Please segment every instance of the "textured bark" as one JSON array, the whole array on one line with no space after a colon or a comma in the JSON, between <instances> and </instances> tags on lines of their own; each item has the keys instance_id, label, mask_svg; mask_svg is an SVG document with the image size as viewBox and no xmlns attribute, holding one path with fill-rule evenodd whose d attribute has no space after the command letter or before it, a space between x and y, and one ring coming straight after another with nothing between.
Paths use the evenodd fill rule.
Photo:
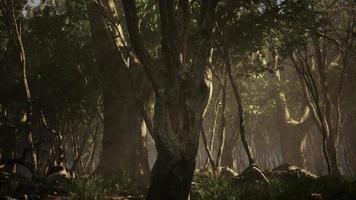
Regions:
<instances>
[{"instance_id":1,"label":"textured bark","mask_svg":"<svg viewBox=\"0 0 356 200\"><path fill-rule=\"evenodd\" d=\"M148 165L147 152L143 150L144 146L143 137L145 133L142 128L143 124L143 120L138 106L135 92L132 83L129 72L126 68L125 62L116 47L122 47L122 41L111 36L120 34L113 34L109 31L106 17L111 17L110 20L116 19L117 15L113 0L105 0L103 9L97 5L90 4L89 11L91 29L93 42L98 60L100 71L103 94L103 101L104 109L103 113L104 121L104 128L101 157L99 165L96 171L99 174L106 176L111 176L115 173L119 172L128 173L130 179L135 181L135 177L143 175L148 175L149 171ZM118 30L111 29L114 32Z\"/></svg>"},{"instance_id":2,"label":"textured bark","mask_svg":"<svg viewBox=\"0 0 356 200\"><path fill-rule=\"evenodd\" d=\"M339 168L337 148L336 143L338 135L337 134L337 128L333 125L332 120L332 112L331 114L332 104L328 85L327 76L327 70L326 61L322 59L322 53L320 47L319 40L315 34L313 38L313 42L315 57L315 61L316 67L318 71L319 77L319 81L321 88L322 99L321 103L323 108L323 117L320 116L321 124L323 124L326 137L326 147L328 156L330 160L330 165L329 174L337 176L340 176L341 173Z\"/></svg>"},{"instance_id":3,"label":"textured bark","mask_svg":"<svg viewBox=\"0 0 356 200\"><path fill-rule=\"evenodd\" d=\"M159 0L160 24L162 39L161 43L162 49L162 57L159 62L151 57L145 46L144 41L138 28L138 24L137 9L134 1L130 0L124 0L123 2L128 30L134 51L145 68L154 88L156 100L154 108L153 127L152 135L157 149L158 156L151 173L151 177L150 186L146 198L148 200L186 200L188 197L195 166L195 160L197 152L201 130L201 125L203 113L209 97L209 89L206 79L206 74L208 62L210 56L211 36L214 24L215 9L218 1L204 1L201 11L202 16L198 34L195 43L193 55L188 55L186 50L186 34L188 31L188 27L185 22L187 16L178 14L183 13L189 14L189 5L187 0L183 0L178 3L170 0ZM188 63L182 63L185 59ZM187 58L191 58L191 63Z\"/></svg>"}]
</instances>

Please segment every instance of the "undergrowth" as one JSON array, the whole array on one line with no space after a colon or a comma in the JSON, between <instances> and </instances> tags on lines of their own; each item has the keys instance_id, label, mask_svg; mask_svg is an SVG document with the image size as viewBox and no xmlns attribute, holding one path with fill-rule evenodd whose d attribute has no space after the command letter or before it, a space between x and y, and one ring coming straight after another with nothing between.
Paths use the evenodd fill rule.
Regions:
<instances>
[{"instance_id":1,"label":"undergrowth","mask_svg":"<svg viewBox=\"0 0 356 200\"><path fill-rule=\"evenodd\" d=\"M261 183L240 183L235 178L227 177L204 177L196 177L192 187L190 198L192 200L307 200L311 199L334 200L356 200L356 179L346 178L325 177L321 177L315 180L311 179L297 178L299 179L270 179L270 184L268 185Z\"/></svg>"},{"instance_id":2,"label":"undergrowth","mask_svg":"<svg viewBox=\"0 0 356 200\"><path fill-rule=\"evenodd\" d=\"M356 200L356 179L349 178L321 177L317 179L306 179L302 178L284 179L270 178L270 184L259 183L239 182L236 178L230 177L223 177L201 176L194 178L190 195L190 200L310 200L314 199L327 200ZM67 186L75 195L75 199L82 200L101 200L111 194L125 195L137 193L144 194L144 190L136 185L132 185L129 181L125 181L124 177L114 176L108 180L101 177L93 177L84 179L76 179L69 182Z\"/></svg>"},{"instance_id":3,"label":"undergrowth","mask_svg":"<svg viewBox=\"0 0 356 200\"><path fill-rule=\"evenodd\" d=\"M111 196L122 196L137 195L145 193L147 185L147 181L142 177L138 178L141 180L131 181L126 173L118 173L110 177L93 176L88 178L77 178L70 181L64 186L73 193L74 199L81 200L98 200L107 199Z\"/></svg>"}]
</instances>

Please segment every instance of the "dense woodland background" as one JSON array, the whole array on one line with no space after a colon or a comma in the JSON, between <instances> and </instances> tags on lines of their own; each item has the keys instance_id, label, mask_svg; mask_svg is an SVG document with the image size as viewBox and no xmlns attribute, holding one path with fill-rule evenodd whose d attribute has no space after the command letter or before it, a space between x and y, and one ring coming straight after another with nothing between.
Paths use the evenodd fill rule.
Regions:
<instances>
[{"instance_id":1,"label":"dense woodland background","mask_svg":"<svg viewBox=\"0 0 356 200\"><path fill-rule=\"evenodd\" d=\"M1 0L0 27L0 170L35 177L43 177L60 172L71 178L99 176L107 177L120 176L135 188L143 182L149 184L146 199L187 199L195 169L206 170L216 175L231 169L241 174L253 165L261 172L289 163L317 175L343 176L352 177L356 172L356 3L352 0L166 0L75 0L43 0L39 1Z\"/></svg>"}]
</instances>

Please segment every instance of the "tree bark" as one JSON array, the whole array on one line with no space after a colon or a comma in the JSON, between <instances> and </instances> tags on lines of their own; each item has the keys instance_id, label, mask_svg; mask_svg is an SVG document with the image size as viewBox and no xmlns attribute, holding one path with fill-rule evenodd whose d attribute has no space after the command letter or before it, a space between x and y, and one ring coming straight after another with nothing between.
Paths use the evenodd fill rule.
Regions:
<instances>
[{"instance_id":1,"label":"tree bark","mask_svg":"<svg viewBox=\"0 0 356 200\"><path fill-rule=\"evenodd\" d=\"M330 170L329 172L331 175L340 176L340 171L338 161L338 156L336 145L337 138L336 129L332 122L332 112L331 114L332 105L330 97L330 92L328 87L327 76L327 67L325 62L322 58L319 40L315 34L312 39L313 39L313 43L315 56L315 63L318 71L319 77L319 82L321 86L322 101L323 113L324 117L322 117L321 123L323 123L325 128L324 128L326 136L326 145L327 151L330 161Z\"/></svg>"},{"instance_id":2,"label":"tree bark","mask_svg":"<svg viewBox=\"0 0 356 200\"><path fill-rule=\"evenodd\" d=\"M135 1L129 0L124 0L123 3L127 25L132 45L135 53L145 68L147 74L150 79L154 89L156 99L154 108L153 127L153 131L152 135L157 149L158 156L151 173L151 177L150 186L145 200L185 200L188 198L195 165L195 160L197 152L201 130L202 117L209 97L209 89L206 79L206 73L210 55L211 41L211 37L215 20L215 16L217 1L214 0L202 2L201 13L202 14L195 43L195 48L190 61L184 46L187 41L185 38L189 28L186 24L186 20L191 20L185 15L180 15L177 13L184 13L189 14L189 2L186 0L176 2L168 0L159 0L160 24L162 39L161 43L162 49L162 57L159 62L151 57L145 46L145 44L138 28L138 19ZM185 59L188 63L182 63Z\"/></svg>"},{"instance_id":3,"label":"tree bark","mask_svg":"<svg viewBox=\"0 0 356 200\"><path fill-rule=\"evenodd\" d=\"M117 13L112 0L105 0L102 7L92 3L89 6L89 15L93 42L100 69L101 81L103 93L103 101L104 109L103 113L104 121L104 128L102 146L102 151L99 165L96 170L97 173L109 177L116 173L127 173L131 181L135 181L138 176L147 176L149 173L147 153L143 148L145 148L143 138L144 133L142 128L143 124L143 120L137 102L135 92L130 79L130 72L127 70L125 61L118 51L117 47L124 48L122 42L119 38L113 38L112 35L122 34L117 32L120 28L116 30L111 27L110 31L106 20L113 20L117 18ZM140 80L138 85L143 84ZM112 26L119 26L117 23ZM104 18L109 16L111 19ZM115 31L115 34L110 33Z\"/></svg>"}]
</instances>

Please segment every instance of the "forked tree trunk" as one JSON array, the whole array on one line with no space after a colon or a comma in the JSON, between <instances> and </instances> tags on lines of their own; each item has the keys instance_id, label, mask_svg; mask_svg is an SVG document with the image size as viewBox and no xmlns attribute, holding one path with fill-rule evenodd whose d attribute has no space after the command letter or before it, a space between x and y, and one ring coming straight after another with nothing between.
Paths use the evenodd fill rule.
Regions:
<instances>
[{"instance_id":1,"label":"forked tree trunk","mask_svg":"<svg viewBox=\"0 0 356 200\"><path fill-rule=\"evenodd\" d=\"M144 41L139 31L136 1L124 0L123 3L128 30L134 51L142 63L153 86L156 99L154 108L153 127L152 135L155 142L158 155L151 173L151 179L146 200L187 200L195 167L195 162L201 130L202 117L209 97L209 88L205 78L210 55L211 37L215 19L216 8L218 1L213 0L202 2L201 13L201 22L199 26L193 54L188 57L186 49L189 30L189 1L185 0L179 2L163 0L159 0L160 24L162 39L161 45L163 55L160 62L152 58L150 54L145 47Z\"/></svg>"}]
</instances>

